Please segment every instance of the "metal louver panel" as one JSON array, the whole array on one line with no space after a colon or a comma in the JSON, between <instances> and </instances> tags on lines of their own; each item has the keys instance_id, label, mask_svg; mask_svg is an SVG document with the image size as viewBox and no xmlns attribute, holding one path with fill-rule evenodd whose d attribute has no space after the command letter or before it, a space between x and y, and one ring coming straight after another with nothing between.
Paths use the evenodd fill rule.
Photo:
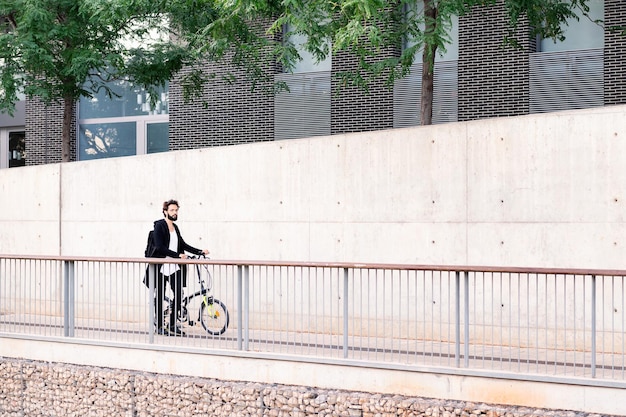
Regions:
<instances>
[{"instance_id":1,"label":"metal louver panel","mask_svg":"<svg viewBox=\"0 0 626 417\"><path fill-rule=\"evenodd\" d=\"M604 106L603 61L603 49L591 49L589 50L579 50L536 53L530 55L530 87L529 113L539 113L573 109L579 109Z\"/></svg>"},{"instance_id":2,"label":"metal louver panel","mask_svg":"<svg viewBox=\"0 0 626 417\"><path fill-rule=\"evenodd\" d=\"M457 61L444 61L435 63L434 80L433 115L433 125L458 121L458 72ZM420 110L421 102L421 83L422 63L414 63L411 68L411 73L403 79L396 81L394 88L394 128L414 126L421 124Z\"/></svg>"},{"instance_id":3,"label":"metal louver panel","mask_svg":"<svg viewBox=\"0 0 626 417\"><path fill-rule=\"evenodd\" d=\"M289 87L290 91L276 94L274 107L274 136L276 140L308 137L315 136L330 135L330 114L331 94L330 71L296 74L281 74L276 76L276 81L285 81Z\"/></svg>"}]
</instances>

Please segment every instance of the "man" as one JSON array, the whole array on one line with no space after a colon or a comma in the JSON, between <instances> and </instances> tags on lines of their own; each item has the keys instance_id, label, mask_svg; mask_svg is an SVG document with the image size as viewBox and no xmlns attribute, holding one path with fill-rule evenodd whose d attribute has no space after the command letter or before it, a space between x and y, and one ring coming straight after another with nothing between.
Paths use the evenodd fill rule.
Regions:
<instances>
[{"instance_id":1,"label":"man","mask_svg":"<svg viewBox=\"0 0 626 417\"><path fill-rule=\"evenodd\" d=\"M156 284L155 314L157 325L157 333L163 335L174 335L183 336L184 332L176 324L176 319L181 307L182 289L186 284L186 276L187 270L186 265L170 264L157 265ZM185 259L189 257L184 252L188 252L198 255L210 253L207 249L202 250L191 246L184 241L178 227L175 223L178 219L179 203L172 199L164 202L162 208L164 219L154 221L154 230L155 258L176 258ZM165 284L168 280L174 296L174 307L170 310L169 325L168 329L163 327L163 304L165 292Z\"/></svg>"}]
</instances>

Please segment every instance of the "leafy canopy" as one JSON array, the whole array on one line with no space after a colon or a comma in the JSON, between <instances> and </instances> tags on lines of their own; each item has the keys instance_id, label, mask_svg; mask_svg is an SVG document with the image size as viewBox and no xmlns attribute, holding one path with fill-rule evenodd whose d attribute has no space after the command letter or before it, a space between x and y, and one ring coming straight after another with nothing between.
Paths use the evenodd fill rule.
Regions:
<instances>
[{"instance_id":1,"label":"leafy canopy","mask_svg":"<svg viewBox=\"0 0 626 417\"><path fill-rule=\"evenodd\" d=\"M146 0L0 0L0 110L12 112L20 91L30 97L37 96L46 102L66 100L76 100L82 96L90 96L103 88L110 95L114 94L107 85L108 81L125 78L150 89L163 84L183 66L188 56L183 48L169 41L168 25L163 17L160 2Z\"/></svg>"},{"instance_id":2,"label":"leafy canopy","mask_svg":"<svg viewBox=\"0 0 626 417\"><path fill-rule=\"evenodd\" d=\"M589 12L588 0L253 0L0 0L0 110L11 110L20 90L29 96L39 96L45 101L80 98L104 89L109 93L107 82L117 78L126 78L150 90L154 86L161 86L186 64L229 60L236 67L242 68L253 84L273 85L271 68L276 62L289 72L301 57L290 35L298 35L307 40L303 48L319 61L343 51L356 57L357 65L354 70L340 74L347 83L367 87L369 81L384 75L388 84L407 74L418 54L425 53L429 61L437 50L444 50L448 43L452 16L462 16L477 6L504 4L511 28L505 42L516 45L515 33L521 22L527 21L532 29L528 36L540 35L547 38L563 39L565 19L576 18L576 11ZM199 91L199 86L214 76L198 68L183 79L188 97ZM397 56L379 55L382 48L398 48ZM402 48L407 38L413 40L410 47Z\"/></svg>"},{"instance_id":3,"label":"leafy canopy","mask_svg":"<svg viewBox=\"0 0 626 417\"><path fill-rule=\"evenodd\" d=\"M529 22L530 28L529 37L539 36L563 40L566 20L588 12L590 0L304 0L172 0L167 7L180 36L194 51L196 55L210 61L221 60L229 56L232 63L245 69L252 80L267 79L267 62L277 62L288 72L301 58L297 46L290 41L290 35L299 35L307 40L303 48L319 61L340 52L347 52L353 55L358 63L355 70L340 74L346 82L366 88L371 80L384 76L388 85L392 85L397 78L407 75L411 65L422 52L429 62L437 50L443 50L450 41L449 36L453 16L463 16L479 6L503 5L508 16L509 30L502 42L518 48L517 30L522 22ZM399 50L397 56L380 56L381 49L393 47ZM402 48L407 38L412 40L410 48Z\"/></svg>"},{"instance_id":4,"label":"leafy canopy","mask_svg":"<svg viewBox=\"0 0 626 417\"><path fill-rule=\"evenodd\" d=\"M589 0L101 0L0 0L0 111L12 111L20 92L41 98L47 102L58 100L76 100L82 96L90 96L103 89L110 95L114 95L106 83L115 79L126 79L152 92L155 87L162 86L185 66L205 62L228 62L242 69L253 85L270 86L274 91L285 86L274 84L272 68L277 64L289 72L301 58L298 45L293 44L291 34L306 39L303 48L319 61L345 51L355 57L356 65L352 70L339 74L345 83L365 87L374 79L383 76L390 87L397 78L407 75L418 54L422 54L424 64L432 63L437 50L444 50L448 43L452 16L463 16L478 6L504 5L511 28L504 41L519 46L514 35L522 22L528 22L531 28L529 36L540 35L547 38L563 39L565 20L576 17L576 11L589 12ZM202 86L217 74L208 74L202 66L196 66L182 78L186 98L201 94ZM396 48L397 55L379 54L382 49ZM408 37L412 41L410 47L402 48ZM233 80L233 74L225 74L226 78Z\"/></svg>"}]
</instances>

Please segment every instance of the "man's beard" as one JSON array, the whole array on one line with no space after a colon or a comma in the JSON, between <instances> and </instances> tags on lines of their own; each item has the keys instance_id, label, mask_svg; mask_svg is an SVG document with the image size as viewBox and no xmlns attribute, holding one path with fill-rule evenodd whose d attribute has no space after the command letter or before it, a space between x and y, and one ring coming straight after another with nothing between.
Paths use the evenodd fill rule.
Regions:
<instances>
[{"instance_id":1,"label":"man's beard","mask_svg":"<svg viewBox=\"0 0 626 417\"><path fill-rule=\"evenodd\" d=\"M176 221L177 219L177 215L172 216L168 214L167 213L167 218L172 221Z\"/></svg>"}]
</instances>

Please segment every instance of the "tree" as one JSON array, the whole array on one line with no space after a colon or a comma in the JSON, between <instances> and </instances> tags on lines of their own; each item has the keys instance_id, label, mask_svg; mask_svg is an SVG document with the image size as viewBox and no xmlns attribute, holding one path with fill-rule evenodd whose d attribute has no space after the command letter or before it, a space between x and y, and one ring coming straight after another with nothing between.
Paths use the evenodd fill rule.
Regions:
<instances>
[{"instance_id":1,"label":"tree","mask_svg":"<svg viewBox=\"0 0 626 417\"><path fill-rule=\"evenodd\" d=\"M384 77L389 87L399 78L407 75L418 53L422 53L423 70L421 120L424 125L432 122L434 61L437 50L446 48L452 15L462 16L477 6L503 4L508 13L512 35L524 18L532 29L528 36L539 34L545 37L562 38L565 19L576 17L576 10L589 11L586 0L422 0L424 7L415 7L416 0L34 0L0 0L0 111L12 112L22 90L29 97L38 97L46 103L56 102L63 103L62 161L70 161L71 123L75 102L82 97L91 97L103 89L110 98L116 94L110 87L110 81L124 79L152 92L172 78L184 67L199 63L229 60L235 66L244 68L254 87L260 81L270 81L261 85L274 85L274 92L286 86L273 83L273 76L266 69L276 61L288 71L301 58L295 45L288 40L291 33L306 36L305 49L321 60L331 54L347 51L354 55L358 64L357 69L339 74L344 84L366 88L372 80ZM199 95L203 87L215 74L206 74L198 67L182 78L185 99ZM413 46L403 49L399 56L381 59L378 53L382 48L398 48L408 35L414 42ZM515 37L504 39L515 46Z\"/></svg>"},{"instance_id":2,"label":"tree","mask_svg":"<svg viewBox=\"0 0 626 417\"><path fill-rule=\"evenodd\" d=\"M110 87L109 82L116 79L127 79L151 91L156 87L164 85L185 63L186 52L182 46L169 41L159 3L148 0L0 0L0 110L12 114L20 92L31 98L38 97L46 103L58 102L63 104L63 120L61 160L65 162L70 160L70 131L75 102L81 97L90 97L103 88L111 98L116 94Z\"/></svg>"},{"instance_id":3,"label":"tree","mask_svg":"<svg viewBox=\"0 0 626 417\"><path fill-rule=\"evenodd\" d=\"M172 3L178 12L176 19L184 39L195 46L198 56L203 55L213 60L223 58L228 51L241 58L250 72L259 76L262 71L256 64L260 58L259 50L269 54L286 69L290 69L300 57L295 46L287 41L289 33L306 35L305 49L320 60L344 50L352 53L358 63L358 69L339 74L344 85L354 85L366 89L372 80L385 76L386 85L391 86L397 79L407 75L418 54L422 54L422 69L421 116L422 124L432 124L433 81L435 57L438 50L444 50L449 41L452 16L463 16L479 6L501 5L506 8L510 26L509 34L503 40L503 44L519 47L515 34L522 20L530 25L529 37L539 35L545 38L564 39L564 22L571 17L577 19L577 11L587 14L590 0L346 0L198 0L191 3L185 0L179 0ZM401 47L408 36L414 43L396 57L381 59L377 56L381 48ZM268 22L262 31L251 30L250 22ZM196 19L205 9L210 10L210 18L203 22ZM194 10L180 13L182 4L193 5ZM289 32L283 33L285 27L289 28ZM186 16L193 16L191 23Z\"/></svg>"}]
</instances>

